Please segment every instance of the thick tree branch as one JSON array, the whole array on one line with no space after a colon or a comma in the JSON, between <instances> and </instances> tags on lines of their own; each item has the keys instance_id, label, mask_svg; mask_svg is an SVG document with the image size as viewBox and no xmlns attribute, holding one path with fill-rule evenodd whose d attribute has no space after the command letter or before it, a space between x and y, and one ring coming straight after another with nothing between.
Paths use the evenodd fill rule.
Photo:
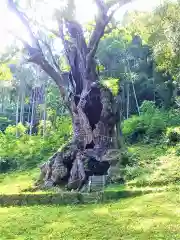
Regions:
<instances>
[{"instance_id":1,"label":"thick tree branch","mask_svg":"<svg viewBox=\"0 0 180 240\"><path fill-rule=\"evenodd\" d=\"M98 47L99 42L104 33L105 29L112 17L114 12L111 13L109 17L108 14L108 10L109 10L105 3L101 0L95 0L97 7L98 5L99 15L96 21L96 25L90 39L88 46L88 53L86 57L86 77L87 79L90 78L89 75L91 71L93 63L93 60Z\"/></svg>"},{"instance_id":2,"label":"thick tree branch","mask_svg":"<svg viewBox=\"0 0 180 240\"><path fill-rule=\"evenodd\" d=\"M97 50L101 37L104 35L106 26L108 25L117 9L122 6L132 1L132 0L113 0L108 3L110 4L104 4L106 3L102 0L95 0L96 4L98 8L99 13L98 17L96 21L96 25L90 39L88 46L88 53L86 57L86 78L88 78L89 74L90 74L93 63L93 60Z\"/></svg>"},{"instance_id":3,"label":"thick tree branch","mask_svg":"<svg viewBox=\"0 0 180 240\"><path fill-rule=\"evenodd\" d=\"M115 12L122 6L132 1L133 0L120 0L110 1L109 4L106 5L103 0L95 0L97 6L99 11L99 15L97 20L96 21L96 25L92 34L91 38L89 42L88 47L89 52L93 50L91 49L94 49L92 53L97 50L97 46L99 42L101 37L103 36L105 28L111 20ZM110 15L109 13L110 10Z\"/></svg>"},{"instance_id":4,"label":"thick tree branch","mask_svg":"<svg viewBox=\"0 0 180 240\"><path fill-rule=\"evenodd\" d=\"M99 12L95 27L90 39L88 47L86 43L82 26L73 19L73 14L71 20L69 20L65 16L63 20L57 16L57 20L59 24L59 33L54 34L60 37L64 46L65 52L71 68L71 80L75 82L74 87L76 95L83 95L83 89L85 93L88 92L92 82L97 80L96 67L96 63L94 58L98 47L99 42L101 38L105 32L105 29L111 20L113 15L117 8L131 1L132 0L111 1L111 4L105 4L103 0L95 0L96 4L98 8ZM24 13L19 10L13 0L7 0L9 5L10 9L12 9L24 25L28 31L30 35L33 42L32 46L24 42L23 42L25 47L28 51L30 55L29 61L35 63L41 67L47 74L52 77L58 86L61 92L62 96L65 96L65 88L62 82L62 76L58 65L52 53L51 47L47 44L44 43L51 57L53 62L52 67L44 55L40 45L38 39L33 32L31 26L30 26L28 17L24 15ZM67 11L67 14L71 6L69 0L69 8ZM68 35L69 39L66 39L66 34Z\"/></svg>"},{"instance_id":5,"label":"thick tree branch","mask_svg":"<svg viewBox=\"0 0 180 240\"><path fill-rule=\"evenodd\" d=\"M68 41L65 37L64 28L62 21L58 21L59 25L59 35L63 43L67 59L71 68L71 70L72 76L76 86L76 94L78 94L79 95L82 91L85 79L86 59L87 51L87 47L84 36L82 28L80 24L73 20L70 21L68 20L65 21L65 26L67 30L67 34L70 38Z\"/></svg>"},{"instance_id":6,"label":"thick tree branch","mask_svg":"<svg viewBox=\"0 0 180 240\"><path fill-rule=\"evenodd\" d=\"M25 48L28 52L30 57L28 61L31 62L32 62L40 66L55 82L58 86L62 96L64 98L66 93L66 89L63 85L62 80L62 74L61 76L60 72L56 71L53 66L51 66L49 62L46 59L42 51L38 40L33 33L28 21L25 15L20 11L18 9L14 1L12 0L7 0L9 8L14 12L24 25L30 35L31 39L33 42L33 46L31 46L26 42L20 38L19 38L23 44ZM52 53L52 52L53 51L49 52Z\"/></svg>"},{"instance_id":7,"label":"thick tree branch","mask_svg":"<svg viewBox=\"0 0 180 240\"><path fill-rule=\"evenodd\" d=\"M107 4L104 4L106 3L102 0L94 0L97 6L99 11L105 13L106 14L108 10L108 8L109 8Z\"/></svg>"}]
</instances>

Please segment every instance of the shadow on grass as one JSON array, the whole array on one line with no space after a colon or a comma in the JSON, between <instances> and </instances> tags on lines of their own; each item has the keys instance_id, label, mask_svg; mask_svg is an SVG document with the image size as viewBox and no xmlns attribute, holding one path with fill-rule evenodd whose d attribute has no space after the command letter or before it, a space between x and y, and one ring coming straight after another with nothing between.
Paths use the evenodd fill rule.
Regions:
<instances>
[{"instance_id":1,"label":"shadow on grass","mask_svg":"<svg viewBox=\"0 0 180 240\"><path fill-rule=\"evenodd\" d=\"M121 191L110 191L91 193L66 192L58 193L38 193L34 194L28 193L15 194L5 195L6 194L0 195L0 206L22 206L43 205L60 205L75 204L102 203L106 203L115 200L126 198L134 197L146 194L152 193L154 191L150 190L125 190Z\"/></svg>"}]
</instances>

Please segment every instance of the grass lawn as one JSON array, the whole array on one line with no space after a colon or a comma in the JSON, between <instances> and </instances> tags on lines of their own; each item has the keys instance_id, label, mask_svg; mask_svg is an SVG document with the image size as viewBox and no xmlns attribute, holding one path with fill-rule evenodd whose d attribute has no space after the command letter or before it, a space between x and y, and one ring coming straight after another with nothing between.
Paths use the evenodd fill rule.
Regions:
<instances>
[{"instance_id":1,"label":"grass lawn","mask_svg":"<svg viewBox=\"0 0 180 240\"><path fill-rule=\"evenodd\" d=\"M39 169L34 169L32 170L20 172L13 172L6 174L0 174L0 194L11 194L18 193L31 186L36 178L37 178L39 173Z\"/></svg>"},{"instance_id":2,"label":"grass lawn","mask_svg":"<svg viewBox=\"0 0 180 240\"><path fill-rule=\"evenodd\" d=\"M171 240L176 239L180 239L180 193L179 192L171 192L155 193L127 199L120 200L120 201L107 204L100 204L76 206L42 206L20 207L0 208L0 240L12 239L23 240L68 239L83 240L87 239L91 240L100 239L107 239L118 240L122 239L126 240L141 239L147 240L148 239L167 239Z\"/></svg>"},{"instance_id":3,"label":"grass lawn","mask_svg":"<svg viewBox=\"0 0 180 240\"><path fill-rule=\"evenodd\" d=\"M164 149L160 148L154 149L148 145L140 147L138 146L132 146L131 151L134 151L140 155L140 166L133 170L141 173L125 186L109 186L106 191L134 191L143 190L143 195L130 195L125 198L107 203L97 204L75 205L40 205L5 207L0 207L0 240L7 240L11 239L22 240L48 240L52 239L71 240L107 240L150 240L148 239L157 240L167 239L169 240L180 239L180 188L179 181L180 177L179 172L179 157L170 152L166 153ZM21 192L32 184L34 178L38 176L38 169L27 172L18 172L0 175L0 194L17 194ZM149 188L153 190L148 192ZM148 169L148 171L143 170Z\"/></svg>"}]
</instances>

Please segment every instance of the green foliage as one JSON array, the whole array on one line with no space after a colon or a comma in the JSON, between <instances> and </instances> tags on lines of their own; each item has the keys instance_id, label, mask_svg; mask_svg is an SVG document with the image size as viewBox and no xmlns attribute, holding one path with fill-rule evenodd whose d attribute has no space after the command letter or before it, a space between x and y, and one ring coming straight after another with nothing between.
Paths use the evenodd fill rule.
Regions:
<instances>
[{"instance_id":1,"label":"green foliage","mask_svg":"<svg viewBox=\"0 0 180 240\"><path fill-rule=\"evenodd\" d=\"M149 138L155 138L155 137L160 135L165 131L166 127L166 120L165 116L166 117L163 113L161 115L161 112L157 112L159 113L156 113L152 116L149 126L147 125L148 128L147 129L146 133ZM150 118L150 115L149 116Z\"/></svg>"},{"instance_id":2,"label":"green foliage","mask_svg":"<svg viewBox=\"0 0 180 240\"><path fill-rule=\"evenodd\" d=\"M10 70L7 66L6 64L0 64L0 80L12 80L12 75Z\"/></svg>"},{"instance_id":3,"label":"green foliage","mask_svg":"<svg viewBox=\"0 0 180 240\"><path fill-rule=\"evenodd\" d=\"M143 177L141 176L147 173L149 173L148 169L146 169L138 165L136 166L126 166L122 171L122 175L123 175L125 180L128 181L133 180L139 177Z\"/></svg>"},{"instance_id":4,"label":"green foliage","mask_svg":"<svg viewBox=\"0 0 180 240\"><path fill-rule=\"evenodd\" d=\"M180 142L180 127L170 127L168 128L167 129L166 134L167 142L170 144L175 144L179 142Z\"/></svg>"},{"instance_id":5,"label":"green foliage","mask_svg":"<svg viewBox=\"0 0 180 240\"><path fill-rule=\"evenodd\" d=\"M140 179L143 180L145 175L146 176L152 174L154 169L154 165L159 157L165 155L167 150L168 149L164 147L159 144L159 145L150 144L146 145L142 144L133 145L128 148L128 152L137 159L136 162L136 164L132 165L128 165L124 168L122 172L124 177L127 181L135 181Z\"/></svg>"},{"instance_id":6,"label":"green foliage","mask_svg":"<svg viewBox=\"0 0 180 240\"><path fill-rule=\"evenodd\" d=\"M48 120L44 121L45 120L41 120L39 123L38 128L38 133L41 137L43 134L43 129L45 128L46 135L52 134L53 132L52 133L53 129L52 122Z\"/></svg>"},{"instance_id":7,"label":"green foliage","mask_svg":"<svg viewBox=\"0 0 180 240\"><path fill-rule=\"evenodd\" d=\"M17 162L13 159L8 158L10 157L0 157L0 173L3 172L7 172L8 170L17 168Z\"/></svg>"},{"instance_id":8,"label":"green foliage","mask_svg":"<svg viewBox=\"0 0 180 240\"><path fill-rule=\"evenodd\" d=\"M118 93L119 87L119 80L114 78L109 78L107 79L102 81L102 84L109 88L112 92L115 97Z\"/></svg>"},{"instance_id":9,"label":"green foliage","mask_svg":"<svg viewBox=\"0 0 180 240\"><path fill-rule=\"evenodd\" d=\"M23 136L26 132L27 129L22 123L18 123L17 126L13 125L14 126L10 125L8 126L5 131L5 135L10 138L12 137L12 138L16 136Z\"/></svg>"},{"instance_id":10,"label":"green foliage","mask_svg":"<svg viewBox=\"0 0 180 240\"><path fill-rule=\"evenodd\" d=\"M121 154L120 164L123 166L131 166L129 167L135 166L138 162L139 158L138 160L138 155L135 153L133 153L129 151L123 151Z\"/></svg>"},{"instance_id":11,"label":"green foliage","mask_svg":"<svg viewBox=\"0 0 180 240\"><path fill-rule=\"evenodd\" d=\"M156 59L157 67L171 73L174 78L177 78L179 74L178 67L179 69L179 45L178 41L179 37L179 25L180 19L178 15L176 14L179 12L180 6L179 2L175 3L168 2L158 7L154 13L154 17L152 14L151 20L149 22L148 27L150 27L150 29L153 29L153 33L151 35L149 39L149 43L154 45L153 46L155 59Z\"/></svg>"},{"instance_id":12,"label":"green foliage","mask_svg":"<svg viewBox=\"0 0 180 240\"><path fill-rule=\"evenodd\" d=\"M178 148L173 148L168 146L164 144L163 145L159 144L153 144L143 145L142 143L129 147L129 152L134 153L135 151L138 160L136 164L132 166L127 166L122 170L124 178L128 181L128 186L139 187L143 187L152 186L150 187L161 186L168 187L172 184L178 184L180 180L179 165L179 156L177 156L177 152Z\"/></svg>"},{"instance_id":13,"label":"green foliage","mask_svg":"<svg viewBox=\"0 0 180 240\"><path fill-rule=\"evenodd\" d=\"M157 140L163 137L162 134L165 134L167 128L171 126L177 126L180 124L180 120L178 116L178 111L173 110L167 111L161 110L155 107L154 103L152 102L145 101L140 107L141 111L141 115L139 116L135 116L135 115L124 121L122 125L122 129L124 136L126 140L132 143L137 141L142 140L150 141L150 139L155 139Z\"/></svg>"},{"instance_id":14,"label":"green foliage","mask_svg":"<svg viewBox=\"0 0 180 240\"><path fill-rule=\"evenodd\" d=\"M132 116L132 117L124 121L122 127L123 134L126 139L128 138L130 139L136 136L133 136L137 134L137 138L140 136L138 135L145 134L146 130L147 130L147 126L143 123L144 119L142 116Z\"/></svg>"},{"instance_id":15,"label":"green foliage","mask_svg":"<svg viewBox=\"0 0 180 240\"><path fill-rule=\"evenodd\" d=\"M5 130L8 126L9 125L13 124L13 121L8 119L7 117L2 117L4 116L1 117L0 115L0 131L5 131Z\"/></svg>"},{"instance_id":16,"label":"green foliage","mask_svg":"<svg viewBox=\"0 0 180 240\"><path fill-rule=\"evenodd\" d=\"M59 61L60 69L61 67L62 71L67 72L65 71L70 71L70 67L67 62L66 58L62 56Z\"/></svg>"},{"instance_id":17,"label":"green foliage","mask_svg":"<svg viewBox=\"0 0 180 240\"><path fill-rule=\"evenodd\" d=\"M178 170L179 160L179 156L175 156L174 154L169 153L165 153L163 154L158 159L158 157L153 161L149 163L144 163L144 166L141 166L136 169L137 171L141 169L141 174L138 175L140 176L135 176L135 177L130 183L129 181L129 185L134 185L138 187L147 186L167 186L171 184L179 184L180 179L180 175Z\"/></svg>"},{"instance_id":18,"label":"green foliage","mask_svg":"<svg viewBox=\"0 0 180 240\"><path fill-rule=\"evenodd\" d=\"M153 114L155 113L156 109L155 103L151 101L144 101L141 106L140 109L140 110L142 113Z\"/></svg>"},{"instance_id":19,"label":"green foliage","mask_svg":"<svg viewBox=\"0 0 180 240\"><path fill-rule=\"evenodd\" d=\"M67 142L71 134L72 128L71 119L67 117L62 117L57 120L56 127L53 132L51 126L49 126L47 121L47 129L48 133L43 139L40 135L34 136L30 136L26 134L25 135L26 127L19 123L17 127L13 126L8 126L4 133L0 133L0 146L1 144L0 153L0 172L4 172L13 168L22 168L33 167L42 161L46 159L58 149L62 145ZM39 131L42 131L42 124L41 122ZM16 133L18 130L18 138L16 138Z\"/></svg>"}]
</instances>

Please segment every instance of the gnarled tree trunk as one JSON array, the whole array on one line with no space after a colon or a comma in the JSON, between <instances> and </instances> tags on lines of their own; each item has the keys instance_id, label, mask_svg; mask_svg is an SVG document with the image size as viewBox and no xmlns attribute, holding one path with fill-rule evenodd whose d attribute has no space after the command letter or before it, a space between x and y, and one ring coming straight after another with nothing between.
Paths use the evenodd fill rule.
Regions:
<instances>
[{"instance_id":1,"label":"gnarled tree trunk","mask_svg":"<svg viewBox=\"0 0 180 240\"><path fill-rule=\"evenodd\" d=\"M99 82L98 75L96 68L95 54L100 40L106 31L105 29L108 25L116 8L115 3L119 6L124 5L132 0L115 0L105 4L103 0L95 0L98 10L98 15L96 19L95 26L88 43L85 40L83 29L81 25L75 21L73 15L68 19L67 15L71 12L69 8L61 18L58 11L56 15L59 27L58 32L54 32L56 36L61 38L69 65L71 69L69 73L63 73L60 68L56 59L52 52L51 46L46 43L37 36L33 32L26 16L16 5L13 0L8 0L9 5L26 27L32 40L32 47L27 43L23 42L29 56L29 61L39 65L55 82L58 86L61 94L72 117L74 135L72 141L60 151L50 158L49 161L41 166L41 174L39 182L43 182L44 185L49 186L68 183L68 188L72 189L80 189L89 175L102 175L106 174L109 167L109 163L101 160L108 149L112 147L113 142L113 137L115 137L115 126L119 120L117 112L118 104L114 98L110 90L104 87ZM41 46L45 46L51 58L51 62L48 61ZM67 6L74 10L73 0L67 0ZM67 90L67 79L69 88Z\"/></svg>"},{"instance_id":2,"label":"gnarled tree trunk","mask_svg":"<svg viewBox=\"0 0 180 240\"><path fill-rule=\"evenodd\" d=\"M69 189L74 189L81 188L81 183L88 179L86 178L91 175L103 175L107 173L109 166L105 161L101 162L102 157L104 156L109 148L112 148L114 143L113 138L115 137L114 130L117 119L114 106L115 100L110 90L98 84L95 86L93 85L85 98L83 103L79 101L71 100L72 118L74 133L73 139L60 151L50 158L49 161L41 166L41 172L40 183L44 182L45 186L49 186L67 184Z\"/></svg>"}]
</instances>

